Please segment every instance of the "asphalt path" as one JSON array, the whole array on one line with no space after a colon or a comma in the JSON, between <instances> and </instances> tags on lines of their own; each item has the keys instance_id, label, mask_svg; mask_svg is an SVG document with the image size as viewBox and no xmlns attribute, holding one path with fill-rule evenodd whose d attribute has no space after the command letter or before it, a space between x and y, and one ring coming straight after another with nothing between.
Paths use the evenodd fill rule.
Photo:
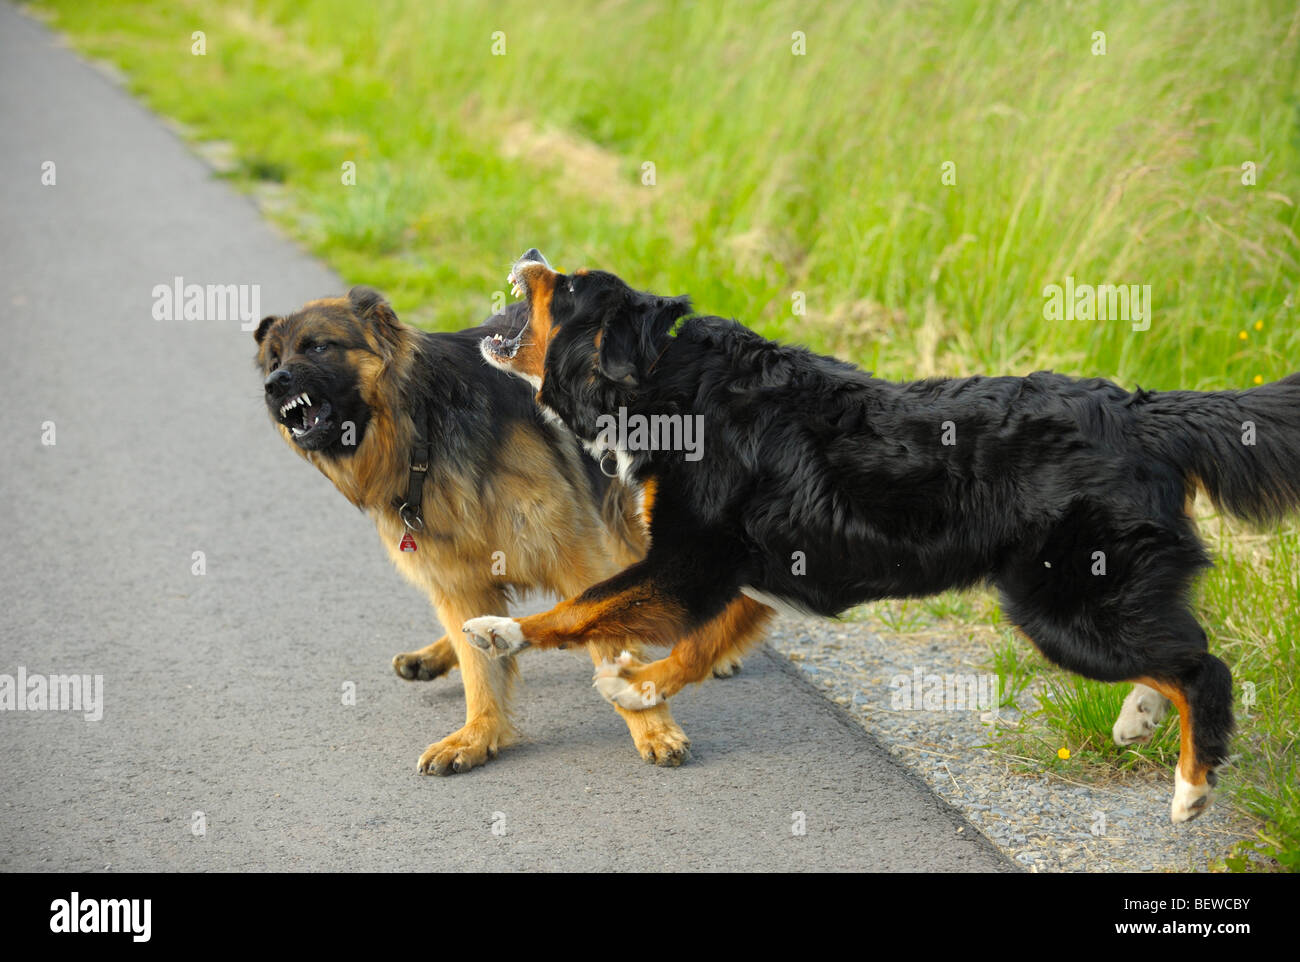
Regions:
<instances>
[{"instance_id":1,"label":"asphalt path","mask_svg":"<svg viewBox=\"0 0 1300 962\"><path fill-rule=\"evenodd\" d=\"M517 706L525 740L479 770L444 778L417 776L415 762L427 745L460 727L465 709L458 674L430 683L404 682L390 668L391 655L427 645L439 632L426 600L394 572L369 521L284 445L269 423L252 363L253 339L237 321L155 320L154 286L175 283L260 285L262 313L285 311L368 278L339 278L267 226L252 203L216 177L160 120L13 7L0 3L0 438L0 674L103 676L103 714L97 722L72 711L0 711L0 870L610 870L793 870L1006 871L1012 867L990 844L768 648L752 654L739 677L694 687L674 699L675 714L694 742L693 759L680 769L658 769L641 762L619 717L590 689L590 661L570 652L526 655Z\"/></svg>"}]
</instances>

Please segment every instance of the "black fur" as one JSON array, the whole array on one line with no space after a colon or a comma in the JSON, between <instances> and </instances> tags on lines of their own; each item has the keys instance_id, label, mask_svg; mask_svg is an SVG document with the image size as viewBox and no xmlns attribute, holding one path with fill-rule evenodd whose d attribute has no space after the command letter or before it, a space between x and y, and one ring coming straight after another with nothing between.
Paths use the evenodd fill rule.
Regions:
<instances>
[{"instance_id":1,"label":"black fur","mask_svg":"<svg viewBox=\"0 0 1300 962\"><path fill-rule=\"evenodd\" d=\"M703 415L703 458L692 463L678 451L631 451L635 478L656 481L650 552L645 561L584 595L592 601L633 580L651 579L685 607L694 626L720 612L746 586L823 616L878 598L918 596L990 581L1000 589L1006 613L1054 663L1090 678L1111 682L1146 677L1176 682L1186 690L1195 715L1198 759L1211 766L1222 762L1232 725L1230 676L1190 612L1187 593L1197 573L1211 563L1183 506L1198 479L1223 510L1263 520L1300 507L1300 376L1242 392L1129 392L1103 379L1075 380L1055 373L889 383L838 360L771 342L729 319L695 316L669 331L688 303L633 291L611 273L591 272L561 279L550 306L554 325L540 396L585 441L597 440L600 414ZM1241 443L1246 421L1255 423L1256 444Z\"/></svg>"}]
</instances>

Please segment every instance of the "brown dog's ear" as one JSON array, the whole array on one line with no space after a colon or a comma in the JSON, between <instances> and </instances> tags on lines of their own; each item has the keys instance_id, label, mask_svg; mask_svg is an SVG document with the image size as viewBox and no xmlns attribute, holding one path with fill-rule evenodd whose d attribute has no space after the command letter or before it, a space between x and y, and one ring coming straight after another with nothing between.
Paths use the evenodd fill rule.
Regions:
<instances>
[{"instance_id":1,"label":"brown dog's ear","mask_svg":"<svg viewBox=\"0 0 1300 962\"><path fill-rule=\"evenodd\" d=\"M602 324L598 359L599 369L604 376L616 382L635 387L643 381L657 358L673 326L678 319L693 312L688 296L665 297L629 290L626 300L608 314Z\"/></svg>"},{"instance_id":2,"label":"brown dog's ear","mask_svg":"<svg viewBox=\"0 0 1300 962\"><path fill-rule=\"evenodd\" d=\"M390 346L397 346L401 326L394 311L381 294L371 288L363 286L355 286L349 291L348 298L356 315L366 324L374 329L382 342Z\"/></svg>"},{"instance_id":3,"label":"brown dog's ear","mask_svg":"<svg viewBox=\"0 0 1300 962\"><path fill-rule=\"evenodd\" d=\"M262 319L254 333L256 344L261 345L270 327L276 322L281 319L279 316L271 315Z\"/></svg>"},{"instance_id":4,"label":"brown dog's ear","mask_svg":"<svg viewBox=\"0 0 1300 962\"><path fill-rule=\"evenodd\" d=\"M354 286L348 293L349 300L355 312L364 319L374 318L395 321L396 317L390 306L381 294L373 289L366 286Z\"/></svg>"}]
</instances>

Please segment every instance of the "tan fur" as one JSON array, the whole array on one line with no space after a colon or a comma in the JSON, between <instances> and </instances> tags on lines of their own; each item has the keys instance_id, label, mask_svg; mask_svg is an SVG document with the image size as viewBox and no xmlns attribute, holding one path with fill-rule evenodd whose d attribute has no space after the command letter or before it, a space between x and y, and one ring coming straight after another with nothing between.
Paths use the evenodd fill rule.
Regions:
<instances>
[{"instance_id":1,"label":"tan fur","mask_svg":"<svg viewBox=\"0 0 1300 962\"><path fill-rule=\"evenodd\" d=\"M667 600L653 584L637 586L595 602L572 597L547 612L517 620L522 634L534 647L566 647L573 644L599 645L603 650L629 650L635 659L617 672L638 691L654 691L660 699L670 698L687 685L711 676L726 677L738 667L740 656L761 638L775 611L743 595L731 602L723 612L686 634L682 634L685 613ZM655 643L669 644L680 638L667 657L647 664L635 654L635 641L642 639Z\"/></svg>"},{"instance_id":2,"label":"tan fur","mask_svg":"<svg viewBox=\"0 0 1300 962\"><path fill-rule=\"evenodd\" d=\"M1193 785L1202 785L1206 782L1210 768L1196 760L1194 722L1187 697L1178 683L1147 678L1139 678L1134 681L1151 688L1169 700L1178 712L1180 727L1180 750L1177 767L1184 780Z\"/></svg>"},{"instance_id":3,"label":"tan fur","mask_svg":"<svg viewBox=\"0 0 1300 962\"><path fill-rule=\"evenodd\" d=\"M522 280L526 279L527 298L529 303L529 318L527 331L519 349L509 364L512 369L540 378L544 376L544 361L547 348L556 330L550 309L558 274L541 264L531 263L516 267L516 274Z\"/></svg>"}]
</instances>

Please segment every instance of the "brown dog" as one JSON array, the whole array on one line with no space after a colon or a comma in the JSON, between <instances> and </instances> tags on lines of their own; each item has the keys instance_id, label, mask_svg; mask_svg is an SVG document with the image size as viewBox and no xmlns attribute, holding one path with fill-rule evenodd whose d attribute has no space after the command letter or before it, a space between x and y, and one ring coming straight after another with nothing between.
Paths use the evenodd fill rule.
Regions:
<instances>
[{"instance_id":1,"label":"brown dog","mask_svg":"<svg viewBox=\"0 0 1300 962\"><path fill-rule=\"evenodd\" d=\"M349 501L370 514L397 569L427 594L443 625L453 629L428 647L393 658L396 673L409 680L429 680L461 666L468 714L465 727L428 747L417 762L420 774L460 773L481 764L513 739L508 702L516 669L513 658L490 660L475 656L460 627L470 617L488 612L505 615L510 596L536 590L569 597L643 556L648 543L638 494L603 474L564 427L540 415L525 384L484 364L478 344L498 331L518 331L526 320L517 304L480 327L457 333L425 333L401 324L388 304L374 291L355 287L347 297L313 301L294 314L264 318L255 332L268 409L286 443L328 477ZM645 761L675 767L686 757L689 741L663 704L642 711L617 708ZM614 657L626 643L589 646L594 662ZM718 675L730 674L739 662L728 658L715 667Z\"/></svg>"}]
</instances>

